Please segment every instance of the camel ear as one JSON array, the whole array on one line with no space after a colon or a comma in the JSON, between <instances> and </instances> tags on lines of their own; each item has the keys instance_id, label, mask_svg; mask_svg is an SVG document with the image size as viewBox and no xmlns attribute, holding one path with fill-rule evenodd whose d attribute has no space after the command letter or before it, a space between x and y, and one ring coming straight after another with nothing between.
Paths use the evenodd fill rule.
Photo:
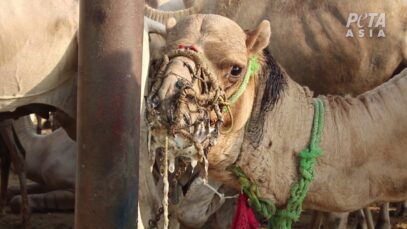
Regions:
<instances>
[{"instance_id":1,"label":"camel ear","mask_svg":"<svg viewBox=\"0 0 407 229\"><path fill-rule=\"evenodd\" d=\"M246 45L249 52L253 54L258 52L262 50L268 46L270 37L271 35L271 31L270 24L268 20L263 20L255 30L247 33Z\"/></svg>"}]
</instances>

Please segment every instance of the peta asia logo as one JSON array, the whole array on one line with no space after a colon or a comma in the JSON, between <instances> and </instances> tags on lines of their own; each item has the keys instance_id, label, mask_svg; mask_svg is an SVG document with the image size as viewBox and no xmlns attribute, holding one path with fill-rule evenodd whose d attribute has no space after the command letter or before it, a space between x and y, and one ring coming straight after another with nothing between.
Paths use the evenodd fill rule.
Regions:
<instances>
[{"instance_id":1,"label":"peta asia logo","mask_svg":"<svg viewBox=\"0 0 407 229\"><path fill-rule=\"evenodd\" d=\"M385 37L385 13L363 13L365 14L350 13L348 17L346 25L347 29L346 37L352 37L352 38L356 36L361 38L368 37L372 38L374 37L381 38Z\"/></svg>"}]
</instances>

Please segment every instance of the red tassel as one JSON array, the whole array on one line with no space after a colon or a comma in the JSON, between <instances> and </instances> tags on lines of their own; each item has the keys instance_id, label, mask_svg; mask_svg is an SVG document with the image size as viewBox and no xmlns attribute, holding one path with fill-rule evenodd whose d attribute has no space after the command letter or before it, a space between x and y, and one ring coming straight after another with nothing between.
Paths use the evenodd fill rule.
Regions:
<instances>
[{"instance_id":1,"label":"red tassel","mask_svg":"<svg viewBox=\"0 0 407 229\"><path fill-rule=\"evenodd\" d=\"M260 227L260 223L257 220L253 211L248 205L248 197L244 194L240 194L238 200L237 207L232 226L232 229L257 229Z\"/></svg>"}]
</instances>

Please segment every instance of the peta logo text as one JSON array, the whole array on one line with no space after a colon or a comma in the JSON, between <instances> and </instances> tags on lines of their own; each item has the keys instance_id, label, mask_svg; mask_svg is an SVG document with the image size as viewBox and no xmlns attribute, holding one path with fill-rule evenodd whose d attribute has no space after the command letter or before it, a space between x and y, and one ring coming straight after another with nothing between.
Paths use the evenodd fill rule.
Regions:
<instances>
[{"instance_id":1,"label":"peta logo text","mask_svg":"<svg viewBox=\"0 0 407 229\"><path fill-rule=\"evenodd\" d=\"M385 38L385 13L366 13L362 14L354 13L350 13L347 20L346 26L347 30L346 37L352 37L357 36L361 38L366 37L370 37Z\"/></svg>"}]
</instances>

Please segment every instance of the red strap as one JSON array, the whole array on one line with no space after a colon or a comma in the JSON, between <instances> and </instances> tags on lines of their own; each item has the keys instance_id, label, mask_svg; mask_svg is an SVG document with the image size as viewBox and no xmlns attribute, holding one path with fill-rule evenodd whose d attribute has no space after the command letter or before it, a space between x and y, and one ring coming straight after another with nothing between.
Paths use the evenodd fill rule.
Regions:
<instances>
[{"instance_id":1,"label":"red strap","mask_svg":"<svg viewBox=\"0 0 407 229\"><path fill-rule=\"evenodd\" d=\"M253 211L248 205L248 197L244 194L240 194L238 200L237 207L232 226L232 229L257 229L260 227L260 223L257 220Z\"/></svg>"}]
</instances>

